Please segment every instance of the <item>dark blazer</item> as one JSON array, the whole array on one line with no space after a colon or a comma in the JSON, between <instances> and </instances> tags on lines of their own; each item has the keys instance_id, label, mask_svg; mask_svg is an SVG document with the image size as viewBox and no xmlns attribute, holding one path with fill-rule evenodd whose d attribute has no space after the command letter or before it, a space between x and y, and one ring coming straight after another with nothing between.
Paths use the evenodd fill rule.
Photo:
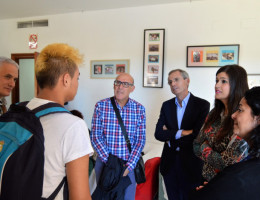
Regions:
<instances>
[{"instance_id":1,"label":"dark blazer","mask_svg":"<svg viewBox=\"0 0 260 200\"><path fill-rule=\"evenodd\" d=\"M260 159L254 159L234 164L227 167L222 171L215 176L205 187L198 191L196 191L190 195L190 200L231 200L260 200L260 188L259 190L260 182L260 175L259 171L260 167Z\"/></svg>"},{"instance_id":2,"label":"dark blazer","mask_svg":"<svg viewBox=\"0 0 260 200\"><path fill-rule=\"evenodd\" d=\"M169 100L163 103L161 110L160 116L156 126L155 138L160 141L165 142L161 158L160 171L163 176L167 174L168 170L172 167L173 161L175 159L171 159L176 155L176 148L179 147L181 151L179 151L182 167L182 168L192 182L198 182L201 178L202 162L199 158L194 155L193 150L193 141L198 134L204 122L209 111L210 106L209 102L203 99L196 97L191 94L183 117L181 125L181 129L186 130L193 130L193 133L187 136L182 137L176 141L175 136L178 130L177 111L175 102L175 98ZM170 141L172 147L169 147L166 141ZM168 130L163 130L164 124Z\"/></svg>"}]
</instances>

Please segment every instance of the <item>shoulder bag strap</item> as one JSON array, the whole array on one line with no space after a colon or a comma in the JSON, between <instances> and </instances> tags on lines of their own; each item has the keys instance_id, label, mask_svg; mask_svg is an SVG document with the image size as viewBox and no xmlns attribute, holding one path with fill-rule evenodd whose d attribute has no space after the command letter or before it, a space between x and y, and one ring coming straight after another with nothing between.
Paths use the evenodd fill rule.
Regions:
<instances>
[{"instance_id":1,"label":"shoulder bag strap","mask_svg":"<svg viewBox=\"0 0 260 200\"><path fill-rule=\"evenodd\" d=\"M110 99L112 104L118 120L119 125L120 124L122 131L123 134L128 148L130 154L131 152L131 146L130 141L127 134L126 129L123 123L121 116L117 107L115 103L115 101L114 97L111 97Z\"/></svg>"}]
</instances>

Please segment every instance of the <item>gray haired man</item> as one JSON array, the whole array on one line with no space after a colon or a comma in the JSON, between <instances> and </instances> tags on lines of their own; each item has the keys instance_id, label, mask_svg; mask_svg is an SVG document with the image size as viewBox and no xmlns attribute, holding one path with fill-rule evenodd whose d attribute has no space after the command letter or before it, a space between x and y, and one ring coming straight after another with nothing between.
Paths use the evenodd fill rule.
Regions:
<instances>
[{"instance_id":1,"label":"gray haired man","mask_svg":"<svg viewBox=\"0 0 260 200\"><path fill-rule=\"evenodd\" d=\"M1 115L6 112L6 101L4 97L9 96L11 92L15 86L16 81L18 78L18 71L19 67L17 63L11 59L4 57L1 56L0 59L0 115Z\"/></svg>"}]
</instances>

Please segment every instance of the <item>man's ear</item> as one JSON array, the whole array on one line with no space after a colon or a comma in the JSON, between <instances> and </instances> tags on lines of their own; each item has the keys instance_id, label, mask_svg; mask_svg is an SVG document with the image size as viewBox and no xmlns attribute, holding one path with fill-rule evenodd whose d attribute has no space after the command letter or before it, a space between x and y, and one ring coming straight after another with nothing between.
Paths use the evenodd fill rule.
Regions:
<instances>
[{"instance_id":1,"label":"man's ear","mask_svg":"<svg viewBox=\"0 0 260 200\"><path fill-rule=\"evenodd\" d=\"M187 79L188 87L190 83L190 79L188 77Z\"/></svg>"},{"instance_id":2,"label":"man's ear","mask_svg":"<svg viewBox=\"0 0 260 200\"><path fill-rule=\"evenodd\" d=\"M66 86L70 85L71 78L69 74L67 73L66 72L63 76L63 85Z\"/></svg>"},{"instance_id":3,"label":"man's ear","mask_svg":"<svg viewBox=\"0 0 260 200\"><path fill-rule=\"evenodd\" d=\"M135 86L132 86L131 89L131 93L135 90Z\"/></svg>"}]
</instances>

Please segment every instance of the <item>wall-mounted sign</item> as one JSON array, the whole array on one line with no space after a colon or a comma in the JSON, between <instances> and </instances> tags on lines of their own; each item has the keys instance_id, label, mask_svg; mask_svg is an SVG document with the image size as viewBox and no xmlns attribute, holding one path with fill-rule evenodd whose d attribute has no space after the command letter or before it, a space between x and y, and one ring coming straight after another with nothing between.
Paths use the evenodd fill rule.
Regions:
<instances>
[{"instance_id":1,"label":"wall-mounted sign","mask_svg":"<svg viewBox=\"0 0 260 200\"><path fill-rule=\"evenodd\" d=\"M30 34L29 39L29 48L32 49L36 49L37 48L37 44L38 38L37 34Z\"/></svg>"}]
</instances>

